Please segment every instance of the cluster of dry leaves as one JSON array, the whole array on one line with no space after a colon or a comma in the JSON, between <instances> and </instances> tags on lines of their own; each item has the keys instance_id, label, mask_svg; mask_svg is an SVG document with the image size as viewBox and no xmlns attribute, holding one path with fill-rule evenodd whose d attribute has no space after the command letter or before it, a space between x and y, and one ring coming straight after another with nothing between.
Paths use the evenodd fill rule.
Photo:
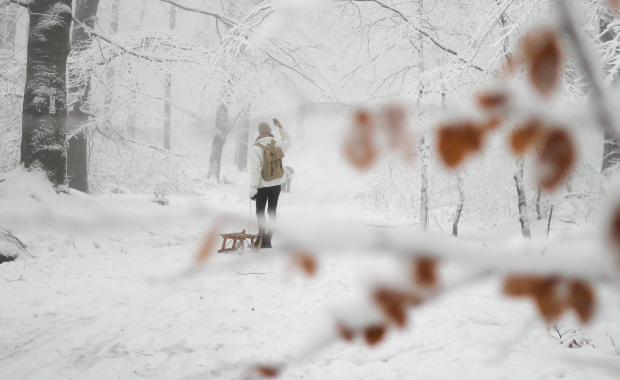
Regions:
<instances>
[{"instance_id":1,"label":"cluster of dry leaves","mask_svg":"<svg viewBox=\"0 0 620 380\"><path fill-rule=\"evenodd\" d=\"M570 130L560 125L554 125L540 118L514 115L515 95L509 86L498 86L479 92L475 97L475 106L483 117L464 117L438 126L436 140L438 156L448 168L457 169L470 156L483 150L485 139L509 121L514 124L508 145L515 156L520 157L533 147L537 155L538 179L540 187L549 191L557 189L570 173L575 165L577 154L575 142ZM378 344L390 328L406 328L409 310L438 294L440 283L438 272L438 259L434 257L418 257L411 260L411 274L406 288L376 287L369 295L383 317L382 322L360 327L351 326L346 320L335 321L338 334L345 341L360 339L370 346ZM362 109L354 113L352 125L343 147L345 156L351 165L361 170L369 169L385 151L397 151L408 163L413 161L416 147L415 136L407 127L407 109L400 105L390 105L375 113ZM566 311L573 311L583 324L590 322L595 312L596 296L591 284L579 278L567 278L556 275L511 274L505 277L503 291L507 296L532 298L544 322L553 323ZM553 28L538 28L522 38L519 49L505 71L505 76L516 75L524 69L532 87L541 99L549 99L557 95L561 78L564 56L559 33ZM307 252L298 252L291 255L293 266L309 276L317 274L318 263L316 257ZM219 237L215 228L209 234L196 257L195 265L202 265L215 250ZM620 257L620 206L609 221L608 237ZM259 365L250 369L248 377L276 378L284 367ZM607 0L612 9L620 9L620 0Z\"/></svg>"},{"instance_id":2,"label":"cluster of dry leaves","mask_svg":"<svg viewBox=\"0 0 620 380\"><path fill-rule=\"evenodd\" d=\"M448 168L454 169L462 165L468 156L482 151L485 140L490 133L498 129L509 119L515 119L511 112L515 107L515 97L509 86L499 86L495 89L482 91L475 96L475 106L482 116L474 117L465 117L439 125L437 129L437 154ZM408 163L413 160L416 144L412 133L407 128L406 108L398 105L385 107L377 116L364 109L356 111L353 117L352 126L344 143L344 154L351 165L362 170L368 169L378 160L381 151L379 133L383 132L387 138L389 150L400 152ZM531 147L535 147L538 154L539 182L542 188L550 191L556 189L570 173L576 162L576 147L572 137L565 127L558 125L551 125L535 116L518 121L511 135L509 145L514 155L521 156ZM556 94L560 83L564 56L558 33L552 28L543 28L533 31L522 38L519 51L508 66L505 75L514 75L521 69L526 70L530 82L540 97L548 99Z\"/></svg>"},{"instance_id":3,"label":"cluster of dry leaves","mask_svg":"<svg viewBox=\"0 0 620 380\"><path fill-rule=\"evenodd\" d=\"M556 276L512 275L504 279L504 293L510 296L519 297L531 297L534 301L540 314L546 322L550 324L556 321L563 312L572 309L583 323L589 323L594 315L595 303L595 295L591 285L584 281L579 279L567 279Z\"/></svg>"},{"instance_id":4,"label":"cluster of dry leaves","mask_svg":"<svg viewBox=\"0 0 620 380\"><path fill-rule=\"evenodd\" d=\"M461 165L467 156L481 151L487 135L498 128L509 119L516 118L511 112L515 107L512 103L515 97L509 86L499 86L495 89L482 91L475 97L477 105L483 116L483 120L471 120L445 124L438 128L437 150L440 157L448 167L455 168ZM552 125L536 117L527 117L517 121L511 134L509 144L511 151L518 157L523 155L529 149L535 146L538 157L538 179L540 187L549 191L555 190L570 173L576 163L576 145L571 135L565 127L558 125ZM547 99L557 94L564 61L563 51L558 33L552 28L540 28L522 37L519 51L506 70L506 75L514 75L520 70L525 70L532 86L542 99Z\"/></svg>"},{"instance_id":5,"label":"cluster of dry leaves","mask_svg":"<svg viewBox=\"0 0 620 380\"><path fill-rule=\"evenodd\" d=\"M336 325L338 333L341 339L350 342L360 336L369 346L373 346L381 342L390 327L405 328L408 320L407 310L420 304L437 293L439 288L438 259L431 257L419 257L411 261L411 270L408 284L405 289L380 286L372 291L372 300L381 312L383 316L383 322L368 325L361 328L352 327L345 321L337 321ZM256 377L269 378L276 378L285 367L276 365L259 365L250 369L246 375L248 379ZM294 256L306 274L313 275L315 268L315 261L312 256L304 253ZM305 266L312 262L309 268Z\"/></svg>"},{"instance_id":6,"label":"cluster of dry leaves","mask_svg":"<svg viewBox=\"0 0 620 380\"><path fill-rule=\"evenodd\" d=\"M386 151L399 151L406 163L413 162L416 147L414 133L407 128L407 109L400 105L394 104L385 107L382 111L376 114L364 109L357 110L354 114L352 125L343 147L345 156L351 165L361 170L365 170L371 167L379 158L380 154ZM382 144L383 140L387 144Z\"/></svg>"},{"instance_id":7,"label":"cluster of dry leaves","mask_svg":"<svg viewBox=\"0 0 620 380\"><path fill-rule=\"evenodd\" d=\"M437 126L437 154L448 168L454 169L463 164L467 157L482 151L486 137L509 121L515 125L510 135L509 148L519 158L533 147L537 153L538 180L541 188L552 192L566 179L575 165L577 154L575 142L569 130L562 125L553 125L539 118L514 115L516 97L509 86L499 86L479 92L475 97L475 107L483 117L466 117ZM542 318L550 324L568 310L573 310L583 323L591 321L595 308L595 294L591 285L580 279L568 279L555 276L512 275L505 278L504 293L509 296L533 298ZM521 38L519 50L505 71L503 80L524 70L535 93L542 99L549 99L557 95L563 68L564 56L559 34L555 29L545 27L533 31ZM390 325L404 328L407 318L407 309L420 303L425 298L419 292L380 288L375 291L373 298L386 317L386 324L368 326L362 331L355 331L344 324L338 324L342 339L351 340L360 334L370 346L379 342ZM354 116L351 132L344 146L346 157L353 166L360 169L367 169L379 158L373 140L374 124L368 111L360 110ZM435 259L418 259L415 264L416 272L413 282L423 289L434 290L438 284ZM620 253L620 209L615 217L611 234ZM389 132L398 139L405 129L403 124ZM410 143L414 140L401 138L401 144L392 148L408 150L402 144ZM395 108L390 108L388 112L403 112ZM404 116L397 119L404 123ZM620 5L620 1L610 5Z\"/></svg>"},{"instance_id":8,"label":"cluster of dry leaves","mask_svg":"<svg viewBox=\"0 0 620 380\"><path fill-rule=\"evenodd\" d=\"M371 346L380 342L391 325L402 329L407 326L407 311L410 307L417 306L436 293L439 285L439 279L437 271L437 259L429 257L422 257L412 260L410 282L406 289L383 287L377 287L372 294L372 299L383 315L385 320L381 323L367 326L360 330L347 325L346 321L338 321L337 326L340 337L346 341L351 341L357 336L362 336L366 343Z\"/></svg>"}]
</instances>

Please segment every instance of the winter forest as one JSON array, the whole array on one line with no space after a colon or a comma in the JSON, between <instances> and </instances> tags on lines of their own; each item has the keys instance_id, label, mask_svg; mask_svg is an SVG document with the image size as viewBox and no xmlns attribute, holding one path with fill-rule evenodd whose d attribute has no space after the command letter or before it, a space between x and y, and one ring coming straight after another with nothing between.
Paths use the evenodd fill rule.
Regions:
<instances>
[{"instance_id":1,"label":"winter forest","mask_svg":"<svg viewBox=\"0 0 620 380\"><path fill-rule=\"evenodd\" d=\"M0 379L393 379L618 379L620 371L620 0L0 0Z\"/></svg>"}]
</instances>

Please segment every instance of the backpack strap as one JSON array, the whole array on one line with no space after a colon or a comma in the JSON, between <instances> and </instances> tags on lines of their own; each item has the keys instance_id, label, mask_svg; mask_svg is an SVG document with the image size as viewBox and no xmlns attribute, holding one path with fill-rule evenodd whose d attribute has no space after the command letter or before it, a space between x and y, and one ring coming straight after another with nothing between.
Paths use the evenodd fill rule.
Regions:
<instances>
[{"instance_id":1,"label":"backpack strap","mask_svg":"<svg viewBox=\"0 0 620 380\"><path fill-rule=\"evenodd\" d=\"M264 150L264 151L268 151L268 148L263 145L260 143L255 143L254 145L258 146Z\"/></svg>"}]
</instances>

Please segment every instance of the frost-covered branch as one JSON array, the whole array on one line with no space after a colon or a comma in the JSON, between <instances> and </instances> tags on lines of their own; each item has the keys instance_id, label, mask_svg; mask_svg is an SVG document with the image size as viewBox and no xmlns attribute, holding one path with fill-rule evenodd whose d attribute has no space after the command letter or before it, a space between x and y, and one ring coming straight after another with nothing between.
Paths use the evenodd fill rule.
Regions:
<instances>
[{"instance_id":1,"label":"frost-covered branch","mask_svg":"<svg viewBox=\"0 0 620 380\"><path fill-rule=\"evenodd\" d=\"M115 129L109 121L108 123L118 138L116 138L104 132L98 127L95 128L101 135L114 141L127 145L129 143L146 148L168 155L172 155L180 157L192 157L196 155L181 154L152 145L139 142L124 136Z\"/></svg>"},{"instance_id":2,"label":"frost-covered branch","mask_svg":"<svg viewBox=\"0 0 620 380\"><path fill-rule=\"evenodd\" d=\"M611 108L611 104L599 74L596 63L592 58L593 54L588 47L582 35L581 30L578 26L570 4L566 1L562 0L556 0L555 3L559 10L561 21L561 28L573 45L576 55L577 60L581 68L591 87L592 105L595 109L597 122L602 129L617 136L620 136L620 126L615 122Z\"/></svg>"},{"instance_id":3,"label":"frost-covered branch","mask_svg":"<svg viewBox=\"0 0 620 380\"><path fill-rule=\"evenodd\" d=\"M170 4L183 10L202 14L212 16L219 20L230 27L234 27L237 23L233 20L225 16L215 12L207 10L190 7L184 5L172 0L159 0Z\"/></svg>"},{"instance_id":4,"label":"frost-covered branch","mask_svg":"<svg viewBox=\"0 0 620 380\"><path fill-rule=\"evenodd\" d=\"M461 57L458 52L446 46L432 36L427 32L414 25L410 19L397 9L382 2L378 0L351 0L357 2L372 2L377 4L383 8L387 9L396 14L408 24L415 30L429 40L436 46L442 50L456 57L460 61L469 65L479 71L483 72L484 70L480 67Z\"/></svg>"},{"instance_id":5,"label":"frost-covered branch","mask_svg":"<svg viewBox=\"0 0 620 380\"><path fill-rule=\"evenodd\" d=\"M116 42L109 37L102 33L98 32L82 23L73 16L73 21L81 27L88 33L118 48L127 53L140 58L158 62L190 62L184 59L161 57L159 57L147 54L139 53L130 49L123 45Z\"/></svg>"}]
</instances>

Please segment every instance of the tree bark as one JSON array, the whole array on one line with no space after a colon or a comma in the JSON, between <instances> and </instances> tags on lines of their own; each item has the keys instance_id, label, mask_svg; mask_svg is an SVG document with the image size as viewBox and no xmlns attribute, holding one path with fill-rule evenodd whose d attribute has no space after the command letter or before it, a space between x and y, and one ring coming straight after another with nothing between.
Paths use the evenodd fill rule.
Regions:
<instances>
[{"instance_id":1,"label":"tree bark","mask_svg":"<svg viewBox=\"0 0 620 380\"><path fill-rule=\"evenodd\" d=\"M531 239L531 236L529 222L529 218L527 210L527 199L525 193L523 182L524 162L522 158L517 161L517 169L514 176L518 198L519 220L521 224L522 232L524 238Z\"/></svg>"},{"instance_id":2,"label":"tree bark","mask_svg":"<svg viewBox=\"0 0 620 380\"><path fill-rule=\"evenodd\" d=\"M171 150L171 105L172 83L172 73L170 67L166 73L165 82L165 89L164 120L164 149ZM169 16L169 29L174 31L176 24L176 7L171 6Z\"/></svg>"},{"instance_id":3,"label":"tree bark","mask_svg":"<svg viewBox=\"0 0 620 380\"><path fill-rule=\"evenodd\" d=\"M67 150L67 173L70 188L89 193L88 170L88 136L85 130L82 130L69 139ZM68 113L67 128L67 132L80 128L84 123L88 121L88 116L81 111L81 108L88 106L89 98L90 75L82 73L82 75L88 75L86 82L80 83L69 88L69 99L79 98ZM77 0L74 18L89 28L93 28L100 0ZM89 33L76 23L73 28L71 44L74 54L79 53L85 50L90 46L92 39ZM70 70L69 77L72 83L78 82L80 74Z\"/></svg>"},{"instance_id":4,"label":"tree bark","mask_svg":"<svg viewBox=\"0 0 620 380\"><path fill-rule=\"evenodd\" d=\"M459 202L456 209L453 224L453 235L458 237L458 225L462 212L464 205L465 198L464 185L463 178L461 174L457 174L457 186L459 194Z\"/></svg>"},{"instance_id":5,"label":"tree bark","mask_svg":"<svg viewBox=\"0 0 620 380\"><path fill-rule=\"evenodd\" d=\"M610 169L616 166L620 160L620 142L615 135L605 130L604 137L604 145L601 170L601 174L609 174ZM599 25L600 39L601 43L606 43L612 41L614 38L614 34L612 30L609 26L609 17L603 13L599 13Z\"/></svg>"},{"instance_id":6,"label":"tree bark","mask_svg":"<svg viewBox=\"0 0 620 380\"><path fill-rule=\"evenodd\" d=\"M112 112L113 94L115 83L113 70L108 67L106 70L106 80L107 86L105 91L104 106L104 112L105 118L109 118ZM112 15L110 23L110 35L114 35L118 33L119 20L120 8L120 0L113 0L111 11L112 11Z\"/></svg>"},{"instance_id":7,"label":"tree bark","mask_svg":"<svg viewBox=\"0 0 620 380\"><path fill-rule=\"evenodd\" d=\"M208 178L214 177L219 184L220 176L221 162L223 150L228 129L228 108L226 104L222 102L219 106L216 112L215 133L213 137L211 153L209 163L209 169L207 177Z\"/></svg>"},{"instance_id":8,"label":"tree bark","mask_svg":"<svg viewBox=\"0 0 620 380\"><path fill-rule=\"evenodd\" d=\"M238 147L237 153L236 160L237 167L239 171L245 171L247 168L248 155L249 143L249 128L250 124L249 119L249 110L250 112L249 105L242 113L239 130Z\"/></svg>"},{"instance_id":9,"label":"tree bark","mask_svg":"<svg viewBox=\"0 0 620 380\"><path fill-rule=\"evenodd\" d=\"M420 229L423 233L427 230L428 226L428 210L429 206L428 189L427 162L427 156L428 148L425 142L424 136L421 136L420 141L421 178L420 217Z\"/></svg>"},{"instance_id":10,"label":"tree bark","mask_svg":"<svg viewBox=\"0 0 620 380\"><path fill-rule=\"evenodd\" d=\"M34 0L29 3L30 22L28 40L26 78L23 104L21 162L26 168L39 167L45 171L50 181L57 187L66 185L67 180L66 169L67 158L66 153L65 129L67 105L66 86L66 64L70 49L70 41L69 37L72 18L71 0Z\"/></svg>"},{"instance_id":11,"label":"tree bark","mask_svg":"<svg viewBox=\"0 0 620 380\"><path fill-rule=\"evenodd\" d=\"M19 6L14 4L9 4L4 7L0 16L0 50L13 50L16 32L17 18L17 10Z\"/></svg>"},{"instance_id":12,"label":"tree bark","mask_svg":"<svg viewBox=\"0 0 620 380\"><path fill-rule=\"evenodd\" d=\"M421 204L420 211L420 230L424 233L428 227L428 211L429 205L428 190L427 159L428 159L427 155L428 149L423 134L422 134L420 138L421 181L421 196L420 200ZM419 41L419 48L418 52L419 56L419 69L421 75L425 70L424 59L424 44L423 37L420 33L418 37ZM418 0L418 13L422 18L422 12L424 5L423 0ZM423 94L423 86L421 86L419 90L418 105L419 107Z\"/></svg>"}]
</instances>

